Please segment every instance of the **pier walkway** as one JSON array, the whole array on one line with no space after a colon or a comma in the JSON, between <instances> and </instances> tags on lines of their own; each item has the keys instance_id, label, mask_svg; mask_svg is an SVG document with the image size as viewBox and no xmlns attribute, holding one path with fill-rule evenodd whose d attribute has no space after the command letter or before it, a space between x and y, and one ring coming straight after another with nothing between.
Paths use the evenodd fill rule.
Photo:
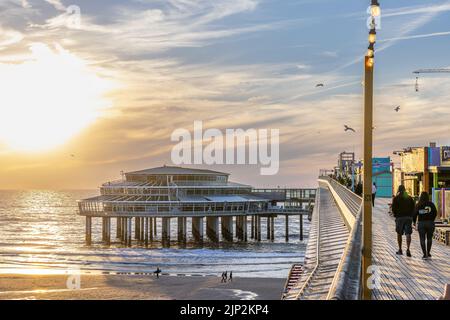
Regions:
<instances>
[{"instance_id":1,"label":"pier walkway","mask_svg":"<svg viewBox=\"0 0 450 320\"><path fill-rule=\"evenodd\" d=\"M297 278L294 286L292 279L288 279L289 287L285 289L282 299L361 299L361 259L362 239L361 216L361 198L332 179L320 178L319 185L305 260L301 276ZM372 215L373 227L373 266L374 264L372 299L407 300L436 300L442 295L445 285L450 283L450 247L434 240L432 250L432 258L428 260L423 260L417 230L413 231L411 249L412 257L396 255L397 247L397 241L394 218L388 213L390 199L376 199L376 204ZM403 242L404 252L406 245L406 238Z\"/></svg>"},{"instance_id":2,"label":"pier walkway","mask_svg":"<svg viewBox=\"0 0 450 320\"><path fill-rule=\"evenodd\" d=\"M287 300L294 299L300 299L304 300L315 299L326 299L333 280L336 273L349 236L349 231L344 222L335 204L331 193L326 186L321 185L318 190L316 211L313 215L313 220L311 225L310 236L305 256L305 261L302 271L302 275L296 279L296 285L291 284L293 279L289 279L290 285L283 298ZM296 274L291 272L290 278Z\"/></svg>"},{"instance_id":3,"label":"pier walkway","mask_svg":"<svg viewBox=\"0 0 450 320\"><path fill-rule=\"evenodd\" d=\"M428 260L422 260L422 252L420 246L418 231L413 230L411 248L412 258L405 255L399 256L395 254L398 248L396 238L394 218L388 214L388 207L389 199L377 199L375 208L373 211L373 261L374 265L379 266L381 279L379 288L373 290L373 299L415 300L420 299L434 300L441 296L445 285L450 283L450 246L446 246L434 240L433 245L431 250L432 258ZM406 244L406 240L403 238L403 248L405 253Z\"/></svg>"}]
</instances>

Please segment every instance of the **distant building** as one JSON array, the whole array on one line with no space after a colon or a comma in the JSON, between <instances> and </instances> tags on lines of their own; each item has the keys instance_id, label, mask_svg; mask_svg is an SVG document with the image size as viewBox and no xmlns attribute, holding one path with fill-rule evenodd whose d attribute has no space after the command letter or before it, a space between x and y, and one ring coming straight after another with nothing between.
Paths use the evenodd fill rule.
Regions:
<instances>
[{"instance_id":1,"label":"distant building","mask_svg":"<svg viewBox=\"0 0 450 320\"><path fill-rule=\"evenodd\" d=\"M352 174L353 167L355 163L355 153L351 152L345 152L345 151L339 154L338 165L337 167L339 171L340 175L351 176Z\"/></svg>"},{"instance_id":2,"label":"distant building","mask_svg":"<svg viewBox=\"0 0 450 320\"><path fill-rule=\"evenodd\" d=\"M375 183L377 187L377 197L386 198L392 197L393 191L393 171L392 169L393 165L390 157L377 157L372 159L372 183ZM356 175L357 173L356 183L362 182L363 166L361 161L356 164Z\"/></svg>"},{"instance_id":3,"label":"distant building","mask_svg":"<svg viewBox=\"0 0 450 320\"><path fill-rule=\"evenodd\" d=\"M388 198L392 197L393 185L393 177L391 169L392 165L390 157L384 157L382 158L373 158L372 163L373 167L372 178L373 183L376 183L377 189L377 197Z\"/></svg>"},{"instance_id":4,"label":"distant building","mask_svg":"<svg viewBox=\"0 0 450 320\"><path fill-rule=\"evenodd\" d=\"M407 192L414 196L419 196L422 191L426 191L432 194L434 189L443 188L450 188L450 147L447 146L437 147L435 143L430 143L430 146L424 147L410 147L395 153L400 156L401 167L394 170L394 189L396 190L400 184L405 185Z\"/></svg>"}]
</instances>

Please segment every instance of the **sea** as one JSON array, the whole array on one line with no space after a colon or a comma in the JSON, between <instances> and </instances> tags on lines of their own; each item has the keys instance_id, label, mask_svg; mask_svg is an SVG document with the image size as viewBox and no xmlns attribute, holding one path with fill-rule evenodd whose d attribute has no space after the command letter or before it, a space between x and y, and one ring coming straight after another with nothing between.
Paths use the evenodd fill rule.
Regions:
<instances>
[{"instance_id":1,"label":"sea","mask_svg":"<svg viewBox=\"0 0 450 320\"><path fill-rule=\"evenodd\" d=\"M310 222L304 217L304 241L299 240L299 217L289 217L289 241L285 243L285 217L281 216L275 219L275 242L266 240L266 219L262 217L262 241L258 243L251 239L246 243L232 243L222 242L215 244L205 240L202 246L189 241L186 247L179 247L176 241L176 219L172 219L171 234L172 242L170 248L162 248L161 243L157 241L147 248L133 243L133 247L125 247L117 241L115 231L115 219L112 219L111 245L107 246L101 243L101 219L93 219L93 242L91 246L85 245L85 218L78 215L77 200L97 195L98 190L81 190L67 191L35 190L13 191L5 190L0 192L0 273L39 274L60 274L77 271L83 273L101 274L120 273L152 273L158 266L163 273L192 276L220 275L224 271L232 271L234 276L245 277L259 277L286 278L292 264L303 262ZM190 223L188 218L188 238L192 238L190 231ZM160 228L157 237L161 236Z\"/></svg>"}]
</instances>

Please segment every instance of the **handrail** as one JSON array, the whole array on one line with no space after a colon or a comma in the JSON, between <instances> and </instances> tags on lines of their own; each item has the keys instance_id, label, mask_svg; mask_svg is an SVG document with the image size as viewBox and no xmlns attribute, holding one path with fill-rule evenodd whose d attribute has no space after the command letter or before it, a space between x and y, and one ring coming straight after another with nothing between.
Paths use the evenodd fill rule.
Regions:
<instances>
[{"instance_id":1,"label":"handrail","mask_svg":"<svg viewBox=\"0 0 450 320\"><path fill-rule=\"evenodd\" d=\"M302 296L309 285L313 277L317 271L319 267L320 253L320 247L319 249L320 243L320 193L319 191L316 195L316 202L314 208L315 211L316 209L317 221L317 225L318 229L317 233L316 250L316 263L313 269L303 284L298 293L296 296L296 300L297 300Z\"/></svg>"},{"instance_id":2,"label":"handrail","mask_svg":"<svg viewBox=\"0 0 450 320\"><path fill-rule=\"evenodd\" d=\"M346 223L350 230L350 234L343 254L340 261L330 289L326 299L339 300L354 300L358 299L360 295L361 277L362 236L362 198L358 196L348 189L341 185L336 181L328 177L320 177L319 180L326 182L340 210L347 221ZM342 200L341 196L346 198Z\"/></svg>"}]
</instances>

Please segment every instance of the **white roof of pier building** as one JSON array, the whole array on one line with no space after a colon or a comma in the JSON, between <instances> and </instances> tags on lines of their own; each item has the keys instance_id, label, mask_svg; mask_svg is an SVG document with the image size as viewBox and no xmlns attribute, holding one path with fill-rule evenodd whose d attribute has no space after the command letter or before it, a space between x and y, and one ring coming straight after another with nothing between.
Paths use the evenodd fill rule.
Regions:
<instances>
[{"instance_id":1,"label":"white roof of pier building","mask_svg":"<svg viewBox=\"0 0 450 320\"><path fill-rule=\"evenodd\" d=\"M222 175L229 176L229 173L220 172L211 170L203 169L186 168L174 166L164 166L160 167L152 168L136 171L124 173L127 175Z\"/></svg>"}]
</instances>

